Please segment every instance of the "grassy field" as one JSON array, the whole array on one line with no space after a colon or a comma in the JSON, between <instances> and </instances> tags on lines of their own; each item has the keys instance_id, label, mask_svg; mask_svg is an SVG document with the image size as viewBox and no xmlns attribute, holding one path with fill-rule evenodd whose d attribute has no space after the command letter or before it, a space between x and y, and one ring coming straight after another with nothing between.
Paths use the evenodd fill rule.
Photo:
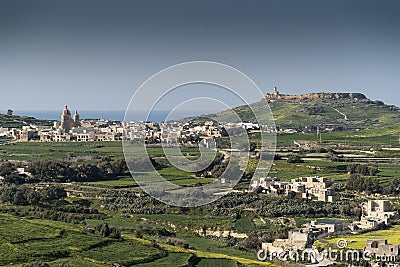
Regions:
<instances>
[{"instance_id":1,"label":"grassy field","mask_svg":"<svg viewBox=\"0 0 400 267\"><path fill-rule=\"evenodd\" d=\"M237 263L231 260L225 259L201 259L199 263L195 266L200 267L236 267L238 266Z\"/></svg>"},{"instance_id":2,"label":"grassy field","mask_svg":"<svg viewBox=\"0 0 400 267\"><path fill-rule=\"evenodd\" d=\"M237 266L236 260L256 264L255 255L224 247L217 242L207 238L186 237L186 241L190 242L193 249L187 250L163 244L154 246L152 242L142 239L128 237L121 241L106 238L84 231L82 226L77 226L64 223L44 220L18 218L8 215L0 215L0 250L2 254L0 258L0 265L10 265L41 261L48 262L51 267L61 263L79 267L88 266L110 266L115 263L119 263L125 266L187 266L192 260L198 266ZM121 229L132 229L133 223L121 220L110 219L106 222ZM87 220L87 225L91 226L101 221L95 220ZM197 261L192 259L194 255L198 257ZM264 262L259 265L273 265Z\"/></svg>"},{"instance_id":3,"label":"grassy field","mask_svg":"<svg viewBox=\"0 0 400 267\"><path fill-rule=\"evenodd\" d=\"M135 265L135 266L142 267L156 267L154 266L161 267L169 267L173 266L180 267L184 267L189 265L189 262L192 256L191 254L183 253L168 253L167 256L149 263L144 263Z\"/></svg>"},{"instance_id":4,"label":"grassy field","mask_svg":"<svg viewBox=\"0 0 400 267\"><path fill-rule=\"evenodd\" d=\"M199 229L204 226L211 228L217 229L217 228L229 230L234 228L234 220L230 218L226 218L219 216L212 216L210 215L206 217L197 215L190 215L190 216L178 214L154 214L150 215L142 215L139 217L145 218L155 223L160 224L162 223L167 224L171 223L181 228L183 228L187 226L191 228L197 228Z\"/></svg>"},{"instance_id":5,"label":"grassy field","mask_svg":"<svg viewBox=\"0 0 400 267\"><path fill-rule=\"evenodd\" d=\"M0 160L23 160L46 159L64 159L71 156L75 157L90 158L94 158L104 156L119 157L123 157L121 142L50 142L46 143L40 142L18 142L11 145L4 146L0 146Z\"/></svg>"},{"instance_id":6,"label":"grassy field","mask_svg":"<svg viewBox=\"0 0 400 267\"><path fill-rule=\"evenodd\" d=\"M344 171L340 171L335 167L346 164L340 164L328 161L329 160L307 160L303 163L289 163L285 160L275 160L271 168L269 176L275 176L285 180L288 180L304 176L334 176L347 173Z\"/></svg>"},{"instance_id":7,"label":"grassy field","mask_svg":"<svg viewBox=\"0 0 400 267\"><path fill-rule=\"evenodd\" d=\"M84 183L91 186L103 187L110 188L119 188L128 187L137 186L136 182L134 180L131 176L123 176L119 177L116 177L116 179L104 180L97 181L95 182Z\"/></svg>"},{"instance_id":8,"label":"grassy field","mask_svg":"<svg viewBox=\"0 0 400 267\"><path fill-rule=\"evenodd\" d=\"M242 233L246 233L254 231L256 228L253 222L250 218L244 217L237 220L236 219L235 226L235 231Z\"/></svg>"},{"instance_id":9,"label":"grassy field","mask_svg":"<svg viewBox=\"0 0 400 267\"><path fill-rule=\"evenodd\" d=\"M190 244L194 249L201 251L206 251L214 253L224 254L237 257L249 259L256 260L256 255L248 252L238 250L228 247L222 246L221 243L211 239L210 237L204 238L197 237L179 236L180 239L184 240Z\"/></svg>"},{"instance_id":10,"label":"grassy field","mask_svg":"<svg viewBox=\"0 0 400 267\"><path fill-rule=\"evenodd\" d=\"M68 157L94 158L102 156L121 157L123 156L122 146L121 142L50 142L46 143L38 142L17 142L12 145L0 146L0 160L20 160L43 159L64 159ZM399 146L400 123L395 126L385 128L380 131L374 130L368 130L357 132L345 132L323 133L322 138L323 144L340 144L357 145L370 147L378 145L383 145L389 147ZM319 142L319 137L315 134L305 134L301 133L291 134L285 134L281 133L277 135L277 147L293 147L295 141L306 141ZM181 153L185 156L193 160L199 156L199 152L198 148L181 148ZM164 153L163 148L159 147L149 147L147 150L148 155L157 158L157 157L164 158ZM257 141L257 134L253 134L254 141Z\"/></svg>"},{"instance_id":11,"label":"grassy field","mask_svg":"<svg viewBox=\"0 0 400 267\"><path fill-rule=\"evenodd\" d=\"M400 124L396 124L399 125L395 128L391 127L387 127L383 128L379 131L374 129L375 130L353 131L338 132L328 133L322 133L321 138L315 134L309 133L306 134L302 133L289 134L281 133L277 134L277 147L285 147L294 146L294 141L306 141L318 143L322 139L322 144L329 145L329 144L333 145L340 144L348 145L367 146L375 146L379 145L391 147L399 147L399 142Z\"/></svg>"},{"instance_id":12,"label":"grassy field","mask_svg":"<svg viewBox=\"0 0 400 267\"><path fill-rule=\"evenodd\" d=\"M8 215L0 215L0 237L1 239L0 250L2 254L0 258L0 265L4 265L30 262L39 260L46 261L60 261L69 262L72 257L75 261L82 258L83 265L73 265L76 266L83 266L93 263L99 264L103 266L109 266L116 261L128 265L135 262L143 262L160 258L165 256L165 252L157 248L150 246L146 246L134 241L126 241L118 242L114 240L101 237L97 235L85 232L82 227L75 226L64 223L44 220L26 219L12 217Z\"/></svg>"},{"instance_id":13,"label":"grassy field","mask_svg":"<svg viewBox=\"0 0 400 267\"><path fill-rule=\"evenodd\" d=\"M326 240L332 248L336 248L337 241L343 239L348 242L348 248L351 249L363 250L366 244L368 239L387 239L389 244L400 244L400 225L396 225L391 228L387 230L383 230L375 231L367 233L348 236L343 236Z\"/></svg>"}]
</instances>

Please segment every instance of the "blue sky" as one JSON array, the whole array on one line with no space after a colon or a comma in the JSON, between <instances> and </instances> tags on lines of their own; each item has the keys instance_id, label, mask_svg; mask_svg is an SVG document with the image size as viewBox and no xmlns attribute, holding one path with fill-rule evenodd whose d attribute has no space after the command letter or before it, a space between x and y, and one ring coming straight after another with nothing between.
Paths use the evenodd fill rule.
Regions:
<instances>
[{"instance_id":1,"label":"blue sky","mask_svg":"<svg viewBox=\"0 0 400 267\"><path fill-rule=\"evenodd\" d=\"M10 108L18 110L29 110L62 109L65 104L82 109L124 110L134 92L148 77L166 67L183 62L197 60L207 60L220 62L233 66L248 75L266 92L271 91L275 84L284 93L293 94L315 92L361 92L373 99L379 99L391 104L400 105L399 83L400 79L400 30L399 1L308 1L132 1L42 1L0 0L0 112ZM175 102L184 101L200 89L195 86L188 86L186 91L173 98ZM216 96L231 105L240 104L222 92L215 92ZM158 109L169 109L172 102L165 101ZM204 110L204 104L193 104L192 109ZM207 87L204 94L214 89Z\"/></svg>"}]
</instances>

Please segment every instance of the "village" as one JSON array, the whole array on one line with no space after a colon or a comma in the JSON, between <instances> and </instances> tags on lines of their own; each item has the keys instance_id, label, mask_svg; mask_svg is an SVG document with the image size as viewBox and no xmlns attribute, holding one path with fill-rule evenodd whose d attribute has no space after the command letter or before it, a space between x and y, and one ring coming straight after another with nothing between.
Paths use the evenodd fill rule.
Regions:
<instances>
[{"instance_id":1,"label":"village","mask_svg":"<svg viewBox=\"0 0 400 267\"><path fill-rule=\"evenodd\" d=\"M222 157L229 157L230 148L223 145L222 140L228 137L228 131L241 131L254 135L262 131L291 135L297 132L290 129L281 129L277 130L263 127L249 122L221 124L211 120L193 121L143 122L123 122L99 119L81 119L77 111L73 115L66 106L62 112L60 122L56 122L51 126L26 125L21 128L0 128L0 135L11 140L3 143L10 145L27 142L31 144L44 145L61 142L65 145L95 142L119 143L124 140L130 143L145 144L155 149L164 145L175 147L181 146L192 149L200 145L220 152ZM328 221L318 217L307 217L307 223L292 225L285 229L286 239L281 236L260 244L261 249L270 253L285 253L291 250L297 250L304 251L319 248L327 238L338 236L345 236L351 244L351 236L386 229L396 222L392 220L397 214L391 202L390 196L384 194L378 195L368 194L360 206L361 214L358 218L351 221L344 221L332 215ZM261 197L287 199L297 199L308 202L336 203L345 200L342 193L335 185L337 181L332 177L328 178L317 173L323 169L317 166L309 169L306 174L285 176L278 173L273 177L255 177L245 182L250 183L250 188L232 189L232 195L249 194L256 191ZM384 238L369 238L365 243L363 249L372 253L377 256L391 256L396 257L400 256L399 245ZM245 240L251 237L249 232L222 227L214 228L190 229L201 238L233 238L237 240ZM293 140L291 146L278 148L278 153L282 156L277 162L287 168L288 161L294 152L321 150L322 144L315 141L303 141ZM91 185L70 183L61 184L66 191L67 197L89 199L93 197ZM14 177L23 177L27 180L35 177L29 172L24 162L16 162L20 165L13 173ZM88 155L82 157L70 155L64 160L74 162L80 159L91 160L96 159L95 155ZM256 160L260 152L255 146L249 155L251 159ZM195 184L202 179L212 178L210 170L209 175L198 178L188 177ZM32 186L39 189L49 186L48 181ZM292 163L297 168L302 168L308 163ZM111 190L116 193L124 192L126 188L119 188ZM331 159L318 154L318 159L326 161ZM336 145L324 145L324 148L337 148ZM4 177L0 177L0 182L9 181ZM137 193L137 198L143 198L141 193ZM94 199L103 199L97 194ZM319 266L325 266L315 262L311 262ZM357 217L356 214L347 215ZM225 179L220 179L223 184ZM275 175L273 171L269 175ZM352 196L353 200L358 196Z\"/></svg>"},{"instance_id":2,"label":"village","mask_svg":"<svg viewBox=\"0 0 400 267\"><path fill-rule=\"evenodd\" d=\"M384 228L389 225L389 219L397 213L390 210L390 201L386 200L370 200L362 205L362 213L361 220L350 223L336 222L319 222L315 219L309 223L305 224L300 228L291 229L288 233L288 239L277 239L270 243L262 243L262 252L269 256L270 258L278 256L282 259L288 259L288 254L297 251L302 251L308 253L310 264L306 266L328 266L334 263L335 260L323 258L315 259L319 253L315 245L316 241L321 242L321 237L326 238L330 236L336 236L341 233L351 231L351 234L356 234L362 232L368 232ZM398 266L397 262L400 254L400 244L390 244L387 239L375 238L369 238L366 242L362 251L364 257L368 256L371 266L381 266L381 264L389 264L387 266ZM338 239L335 247L331 247L329 251L345 250L352 241L350 236L346 239ZM350 261L355 260L348 255L355 252L350 249L345 256L341 252L341 261ZM353 256L359 257L359 254L353 254Z\"/></svg>"},{"instance_id":3,"label":"village","mask_svg":"<svg viewBox=\"0 0 400 267\"><path fill-rule=\"evenodd\" d=\"M227 136L226 129L238 128L248 130L260 130L260 125L251 123L227 123L222 125L214 121L195 122L170 121L161 123L140 121L136 122L122 122L103 119L87 119L81 120L77 110L73 116L66 105L62 112L60 121L55 121L52 126L25 125L20 128L0 128L0 137L6 138L10 138L14 141L25 142L31 141L42 142L109 142L122 140L136 142L144 142L153 144L162 143L170 145L189 144L195 144L203 140L205 144L213 140L215 141L222 136ZM265 129L272 132L275 129Z\"/></svg>"}]
</instances>

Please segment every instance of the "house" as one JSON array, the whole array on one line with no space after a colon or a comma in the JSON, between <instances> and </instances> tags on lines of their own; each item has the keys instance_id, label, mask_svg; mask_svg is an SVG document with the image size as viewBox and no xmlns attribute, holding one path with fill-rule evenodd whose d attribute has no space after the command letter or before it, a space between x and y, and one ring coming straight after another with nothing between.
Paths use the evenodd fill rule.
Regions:
<instances>
[{"instance_id":1,"label":"house","mask_svg":"<svg viewBox=\"0 0 400 267\"><path fill-rule=\"evenodd\" d=\"M399 244L388 244L387 240L381 239L368 239L367 243L364 249L364 251L368 252L376 256L399 256Z\"/></svg>"},{"instance_id":2,"label":"house","mask_svg":"<svg viewBox=\"0 0 400 267\"><path fill-rule=\"evenodd\" d=\"M288 239L275 239L275 241L271 243L262 243L262 250L274 253L272 252L280 253L278 252L286 251L291 249L296 250L303 250L312 246L313 240L311 236L309 231L305 231L304 229L293 229L288 232Z\"/></svg>"},{"instance_id":3,"label":"house","mask_svg":"<svg viewBox=\"0 0 400 267\"><path fill-rule=\"evenodd\" d=\"M369 200L368 202L363 204L362 209L363 213L362 217L365 218L375 218L383 220L387 225L387 223L388 218L389 218L396 214L396 212L395 211L391 211L390 206L390 201L388 200Z\"/></svg>"},{"instance_id":4,"label":"house","mask_svg":"<svg viewBox=\"0 0 400 267\"><path fill-rule=\"evenodd\" d=\"M293 179L289 182L283 182L276 178L264 177L251 181L251 188L255 189L259 187L265 190L266 193L277 195L287 195L292 194L299 198L309 199L318 201L331 202L335 201L338 199L334 189L329 187L333 184L329 179L325 178L317 177L302 177L295 179Z\"/></svg>"},{"instance_id":5,"label":"house","mask_svg":"<svg viewBox=\"0 0 400 267\"><path fill-rule=\"evenodd\" d=\"M301 177L296 179L292 179L293 184L295 183L304 185L306 189L305 192L302 192L302 198L304 198L319 201L329 202L333 202L337 200L336 194L333 188L331 188L332 182L328 178L320 177L314 176L316 177Z\"/></svg>"},{"instance_id":6,"label":"house","mask_svg":"<svg viewBox=\"0 0 400 267\"><path fill-rule=\"evenodd\" d=\"M320 223L315 220L313 221L311 221L311 223L306 225L306 229L307 228L314 232L319 232L334 233L339 232L344 230L344 224L341 222L322 222Z\"/></svg>"},{"instance_id":7,"label":"house","mask_svg":"<svg viewBox=\"0 0 400 267\"><path fill-rule=\"evenodd\" d=\"M367 202L362 204L362 215L360 221L356 221L349 225L349 229L353 231L362 230L370 230L377 229L380 225L384 224L388 224L388 219L397 213L395 211L391 211L390 206L390 200L370 200Z\"/></svg>"},{"instance_id":8,"label":"house","mask_svg":"<svg viewBox=\"0 0 400 267\"><path fill-rule=\"evenodd\" d=\"M377 218L361 218L361 220L360 221L356 221L348 225L348 227L351 231L368 230L373 230L378 228L380 224L384 224L385 223L381 220Z\"/></svg>"}]
</instances>

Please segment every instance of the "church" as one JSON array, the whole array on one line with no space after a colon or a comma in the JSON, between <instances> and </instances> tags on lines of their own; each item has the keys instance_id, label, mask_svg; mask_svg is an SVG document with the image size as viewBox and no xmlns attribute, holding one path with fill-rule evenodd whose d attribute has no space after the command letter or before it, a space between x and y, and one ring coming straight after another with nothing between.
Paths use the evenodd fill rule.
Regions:
<instances>
[{"instance_id":1,"label":"church","mask_svg":"<svg viewBox=\"0 0 400 267\"><path fill-rule=\"evenodd\" d=\"M78 127L79 125L79 115L77 111L76 110L72 119L71 113L68 109L68 108L66 105L65 108L62 113L61 118L61 122L59 128L65 130L63 131L68 132L74 127Z\"/></svg>"}]
</instances>

